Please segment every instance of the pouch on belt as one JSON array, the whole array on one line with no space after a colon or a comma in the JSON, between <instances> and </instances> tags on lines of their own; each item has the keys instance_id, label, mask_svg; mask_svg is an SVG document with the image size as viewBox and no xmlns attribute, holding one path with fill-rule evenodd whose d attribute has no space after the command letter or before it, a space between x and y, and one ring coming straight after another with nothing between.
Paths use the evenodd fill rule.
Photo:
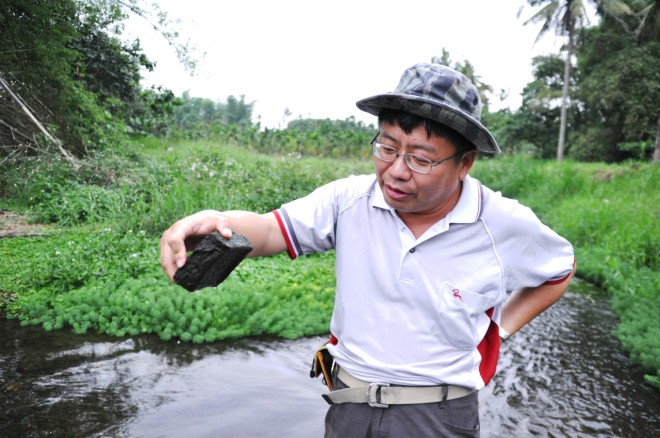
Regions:
<instances>
[{"instance_id":1,"label":"pouch on belt","mask_svg":"<svg viewBox=\"0 0 660 438\"><path fill-rule=\"evenodd\" d=\"M331 376L334 359L327 348L327 343L317 350L314 356L310 373L310 377L313 378L323 375L322 381L327 386L330 391L332 391L332 380Z\"/></svg>"}]
</instances>

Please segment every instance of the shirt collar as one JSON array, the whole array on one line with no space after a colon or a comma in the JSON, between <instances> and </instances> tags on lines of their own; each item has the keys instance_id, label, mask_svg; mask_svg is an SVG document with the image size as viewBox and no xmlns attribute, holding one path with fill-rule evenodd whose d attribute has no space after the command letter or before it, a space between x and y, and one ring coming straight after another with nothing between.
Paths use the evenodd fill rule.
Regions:
<instances>
[{"instance_id":1,"label":"shirt collar","mask_svg":"<svg viewBox=\"0 0 660 438\"><path fill-rule=\"evenodd\" d=\"M384 209L394 211L392 207L385 201L383 193L376 177L374 180L374 194L372 202L372 206L375 207Z\"/></svg>"},{"instance_id":2,"label":"shirt collar","mask_svg":"<svg viewBox=\"0 0 660 438\"><path fill-rule=\"evenodd\" d=\"M458 202L452 211L446 216L450 223L472 223L477 221L481 213L481 185L479 181L473 178L468 175L463 182L462 192ZM388 205L384 198L381 188L376 180L374 184L374 194L371 206L392 211L395 209Z\"/></svg>"},{"instance_id":3,"label":"shirt collar","mask_svg":"<svg viewBox=\"0 0 660 438\"><path fill-rule=\"evenodd\" d=\"M482 190L480 182L477 180L472 178L468 175L463 182L463 185L461 195L455 207L447 216L450 223L474 223L479 219L481 212L481 190Z\"/></svg>"}]
</instances>

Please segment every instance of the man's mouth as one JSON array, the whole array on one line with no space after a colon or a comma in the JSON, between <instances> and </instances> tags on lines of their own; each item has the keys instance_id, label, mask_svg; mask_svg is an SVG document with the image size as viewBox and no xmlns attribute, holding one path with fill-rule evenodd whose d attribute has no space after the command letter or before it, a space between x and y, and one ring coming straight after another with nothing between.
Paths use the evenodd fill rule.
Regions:
<instances>
[{"instance_id":1,"label":"man's mouth","mask_svg":"<svg viewBox=\"0 0 660 438\"><path fill-rule=\"evenodd\" d=\"M385 190L388 196L389 197L394 200L402 200L411 195L407 192L400 190L400 189L390 185L385 184Z\"/></svg>"}]
</instances>

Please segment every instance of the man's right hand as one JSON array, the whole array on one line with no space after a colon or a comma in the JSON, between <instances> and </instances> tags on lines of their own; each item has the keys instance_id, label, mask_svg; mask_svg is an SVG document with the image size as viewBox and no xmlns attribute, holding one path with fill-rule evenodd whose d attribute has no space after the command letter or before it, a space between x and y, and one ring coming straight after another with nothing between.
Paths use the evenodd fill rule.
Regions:
<instances>
[{"instance_id":1,"label":"man's right hand","mask_svg":"<svg viewBox=\"0 0 660 438\"><path fill-rule=\"evenodd\" d=\"M243 235L248 239L253 249L248 256L262 256L275 254L287 250L286 242L273 212L260 215L255 213L239 211L220 212L212 210L205 210L182 219L173 224L169 229L165 231L160 241L160 259L162 268L172 281L176 271L186 263L188 251L192 251L203 237L217 231L226 238L231 238L233 231Z\"/></svg>"},{"instance_id":2,"label":"man's right hand","mask_svg":"<svg viewBox=\"0 0 660 438\"><path fill-rule=\"evenodd\" d=\"M226 238L231 238L232 232L229 223L229 218L219 212L211 210L206 210L184 218L178 221L165 231L160 241L160 257L161 265L168 277L172 280L177 269L183 266L186 262L188 251L192 251L203 237L217 231Z\"/></svg>"}]
</instances>

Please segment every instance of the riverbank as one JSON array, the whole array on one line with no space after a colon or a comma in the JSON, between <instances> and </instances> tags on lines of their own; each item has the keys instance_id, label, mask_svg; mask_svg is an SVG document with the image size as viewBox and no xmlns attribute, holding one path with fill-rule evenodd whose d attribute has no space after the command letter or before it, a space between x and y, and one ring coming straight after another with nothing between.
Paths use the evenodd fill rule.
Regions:
<instances>
[{"instance_id":1,"label":"riverbank","mask_svg":"<svg viewBox=\"0 0 660 438\"><path fill-rule=\"evenodd\" d=\"M26 324L39 324L48 331L69 327L80 334L89 330L119 336L154 333L165 340L178 339L197 343L246 336L271 335L290 338L326 333L333 301L334 282L331 253L290 262L286 256L244 262L220 288L220 294L208 289L191 295L167 281L158 264L158 241L160 233L178 218L205 208L268 211L335 178L371 171L371 162L257 155L235 147L224 147L208 142L169 143L152 139L134 144L129 153L98 158L74 174L63 162L36 160L23 168L2 171L6 196L0 200L0 210L11 210L28 215L32 220L55 224L48 237L0 239L0 284L6 310ZM612 329L636 362L651 370L660 370L660 297L660 233L657 226L660 209L660 166L636 163L613 165L564 162L560 164L516 157L478 160L472 173L488 186L533 208L542 219L576 246L578 275L605 288L620 324ZM646 379L658 385L658 374L649 374Z\"/></svg>"}]
</instances>

